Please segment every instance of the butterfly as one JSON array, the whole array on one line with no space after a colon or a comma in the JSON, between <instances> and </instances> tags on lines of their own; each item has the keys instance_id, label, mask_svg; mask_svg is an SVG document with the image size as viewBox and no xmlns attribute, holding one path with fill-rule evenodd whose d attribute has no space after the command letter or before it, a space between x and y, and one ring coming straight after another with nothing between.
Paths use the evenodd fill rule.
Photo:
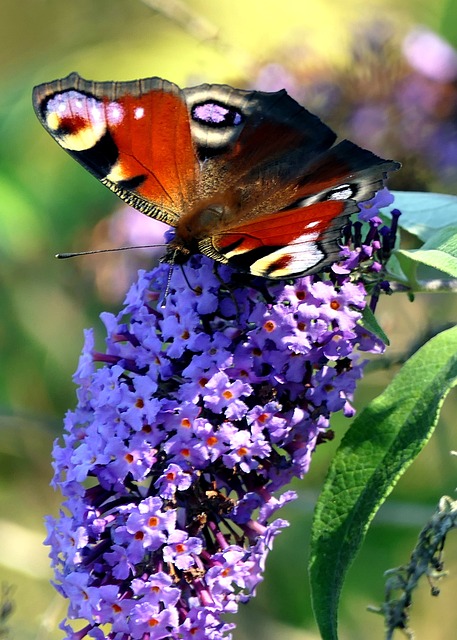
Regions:
<instances>
[{"instance_id":1,"label":"butterfly","mask_svg":"<svg viewBox=\"0 0 457 640\"><path fill-rule=\"evenodd\" d=\"M340 234L350 215L359 210L357 203L369 200L382 186L387 173L401 167L397 162L383 159L347 140L335 144L336 134L283 90L273 93L239 90L226 85L208 84L182 89L168 81L155 77L125 82L90 82L73 73L66 77L34 88L33 102L36 113L43 126L60 145L92 174L127 203L145 214L175 227L175 238L169 243L162 261L173 264L184 263L195 253L201 253L221 263L227 263L242 271L272 279L290 278L318 272L338 259Z\"/></svg>"}]
</instances>

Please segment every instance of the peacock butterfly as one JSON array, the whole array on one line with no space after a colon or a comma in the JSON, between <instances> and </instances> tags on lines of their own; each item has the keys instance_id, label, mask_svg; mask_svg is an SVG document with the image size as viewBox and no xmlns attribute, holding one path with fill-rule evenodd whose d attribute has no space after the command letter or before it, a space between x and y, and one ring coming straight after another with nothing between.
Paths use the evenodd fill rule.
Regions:
<instances>
[{"instance_id":1,"label":"peacock butterfly","mask_svg":"<svg viewBox=\"0 0 457 640\"><path fill-rule=\"evenodd\" d=\"M183 89L170 82L156 77L126 82L90 82L73 73L65 78L35 87L33 94L34 109L43 126L62 147L105 185L132 207L177 229L162 260L172 264L185 262L190 255L198 252L251 274L276 279L315 273L338 259L340 234L350 215L358 211L357 203L369 200L382 185L387 173L401 167L397 162L383 159L347 140L334 144L336 136L333 131L289 96L285 90L271 93L239 90L226 85L204 85Z\"/></svg>"}]
</instances>

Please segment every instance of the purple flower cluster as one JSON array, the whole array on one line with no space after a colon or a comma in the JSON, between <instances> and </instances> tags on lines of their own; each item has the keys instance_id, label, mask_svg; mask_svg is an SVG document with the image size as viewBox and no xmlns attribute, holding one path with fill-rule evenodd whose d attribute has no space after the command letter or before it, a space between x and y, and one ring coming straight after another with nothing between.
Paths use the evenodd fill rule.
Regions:
<instances>
[{"instance_id":1,"label":"purple flower cluster","mask_svg":"<svg viewBox=\"0 0 457 640\"><path fill-rule=\"evenodd\" d=\"M54 444L55 484L66 498L59 518L48 518L48 536L57 590L69 600L68 619L61 623L67 639L156 640L162 638L198 640L228 638L234 625L224 619L254 594L275 536L289 523L274 516L278 509L296 496L291 490L275 496L291 479L306 474L315 445L329 438L329 416L338 411L353 416L351 398L364 367L355 351L382 352L384 344L359 323L367 294L360 272L382 281L382 256L389 232L382 229L376 217L363 240L359 222L347 229L343 261L327 275L298 278L291 283L251 279L198 254L181 270L175 267L163 306L159 302L167 283L168 265L140 273L119 315L101 314L108 335L104 352L95 351L93 331L87 331L84 349L76 374L78 406L66 416L63 442ZM374 213L386 197L382 193L364 208Z\"/></svg>"}]
</instances>

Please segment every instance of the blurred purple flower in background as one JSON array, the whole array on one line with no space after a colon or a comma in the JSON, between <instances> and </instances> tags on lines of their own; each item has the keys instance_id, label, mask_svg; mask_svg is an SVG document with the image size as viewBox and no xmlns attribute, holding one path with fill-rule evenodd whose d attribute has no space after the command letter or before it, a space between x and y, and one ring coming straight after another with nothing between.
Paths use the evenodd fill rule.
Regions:
<instances>
[{"instance_id":1,"label":"blurred purple flower in background","mask_svg":"<svg viewBox=\"0 0 457 640\"><path fill-rule=\"evenodd\" d=\"M341 262L325 275L299 278L288 284L252 278L215 263L198 254L181 270L175 268L163 307L159 303L168 278L168 265L141 273L127 295L123 311L117 315L101 314L108 333L104 352L95 350L93 332L89 330L76 375L78 405L66 415L64 441L54 443L54 484L66 498L59 518L48 518L48 536L57 590L69 600L68 619L62 623L67 639L98 638L130 640L170 638L230 638L234 624L225 620L254 595L275 537L289 523L275 516L278 509L297 496L284 488L293 478L306 475L315 446L330 438L329 421L334 411L353 416L352 396L365 366L357 352L382 353L383 342L360 324L369 285L373 300L389 286L384 280L383 266L395 237L377 216L378 210L392 199L385 190L364 206L363 217L371 223L347 225ZM81 621L76 631L68 620Z\"/></svg>"},{"instance_id":2,"label":"blurred purple flower in background","mask_svg":"<svg viewBox=\"0 0 457 640\"><path fill-rule=\"evenodd\" d=\"M81 269L92 274L94 285L100 298L106 303L116 302L122 299L129 285L134 279L139 268L150 267L163 253L164 241L163 237L165 230L169 228L166 224L140 213L131 207L123 204L115 209L113 213L99 221L90 232L91 239L88 248L96 251L118 247L134 247L150 245L147 251L143 249L136 249L103 254L103 260L94 260L93 256L82 256L78 263ZM114 279L113 273L117 274Z\"/></svg>"},{"instance_id":3,"label":"blurred purple flower in background","mask_svg":"<svg viewBox=\"0 0 457 640\"><path fill-rule=\"evenodd\" d=\"M457 78L457 53L452 47L436 34L429 30L423 27L417 27L410 31L404 39L402 50L405 58L412 68L424 76L441 83L454 82Z\"/></svg>"},{"instance_id":4,"label":"blurred purple flower in background","mask_svg":"<svg viewBox=\"0 0 457 640\"><path fill-rule=\"evenodd\" d=\"M384 157L392 157L403 163L403 170L392 176L389 183L392 188L412 190L454 191L457 178L457 52L439 36L424 27L415 27L401 39L394 25L380 21L363 24L354 30L349 63L343 63L338 67L325 62L305 47L300 54L295 47L289 52L283 49L274 63L268 62L258 69L252 87L269 91L284 87L309 110L322 118L342 137L346 137Z\"/></svg>"}]
</instances>

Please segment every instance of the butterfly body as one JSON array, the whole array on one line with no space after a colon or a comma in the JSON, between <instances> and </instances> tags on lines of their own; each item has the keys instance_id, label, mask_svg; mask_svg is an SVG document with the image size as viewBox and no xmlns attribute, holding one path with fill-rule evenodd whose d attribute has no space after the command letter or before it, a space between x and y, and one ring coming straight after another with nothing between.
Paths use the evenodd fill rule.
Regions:
<instances>
[{"instance_id":1,"label":"butterfly body","mask_svg":"<svg viewBox=\"0 0 457 640\"><path fill-rule=\"evenodd\" d=\"M370 199L381 186L387 172L399 168L397 163L382 159L346 140L334 145L336 135L315 116L302 107L283 91L272 93L239 90L225 85L205 85L184 89L157 77L129 82L88 82L74 73L67 77L35 88L33 98L35 110L44 127L65 150L123 200L143 213L175 227L175 236L162 260L169 263L184 262L193 253L199 252L253 274L271 278L293 277L318 271L338 258L338 238L350 215L358 210L357 203Z\"/></svg>"}]
</instances>

